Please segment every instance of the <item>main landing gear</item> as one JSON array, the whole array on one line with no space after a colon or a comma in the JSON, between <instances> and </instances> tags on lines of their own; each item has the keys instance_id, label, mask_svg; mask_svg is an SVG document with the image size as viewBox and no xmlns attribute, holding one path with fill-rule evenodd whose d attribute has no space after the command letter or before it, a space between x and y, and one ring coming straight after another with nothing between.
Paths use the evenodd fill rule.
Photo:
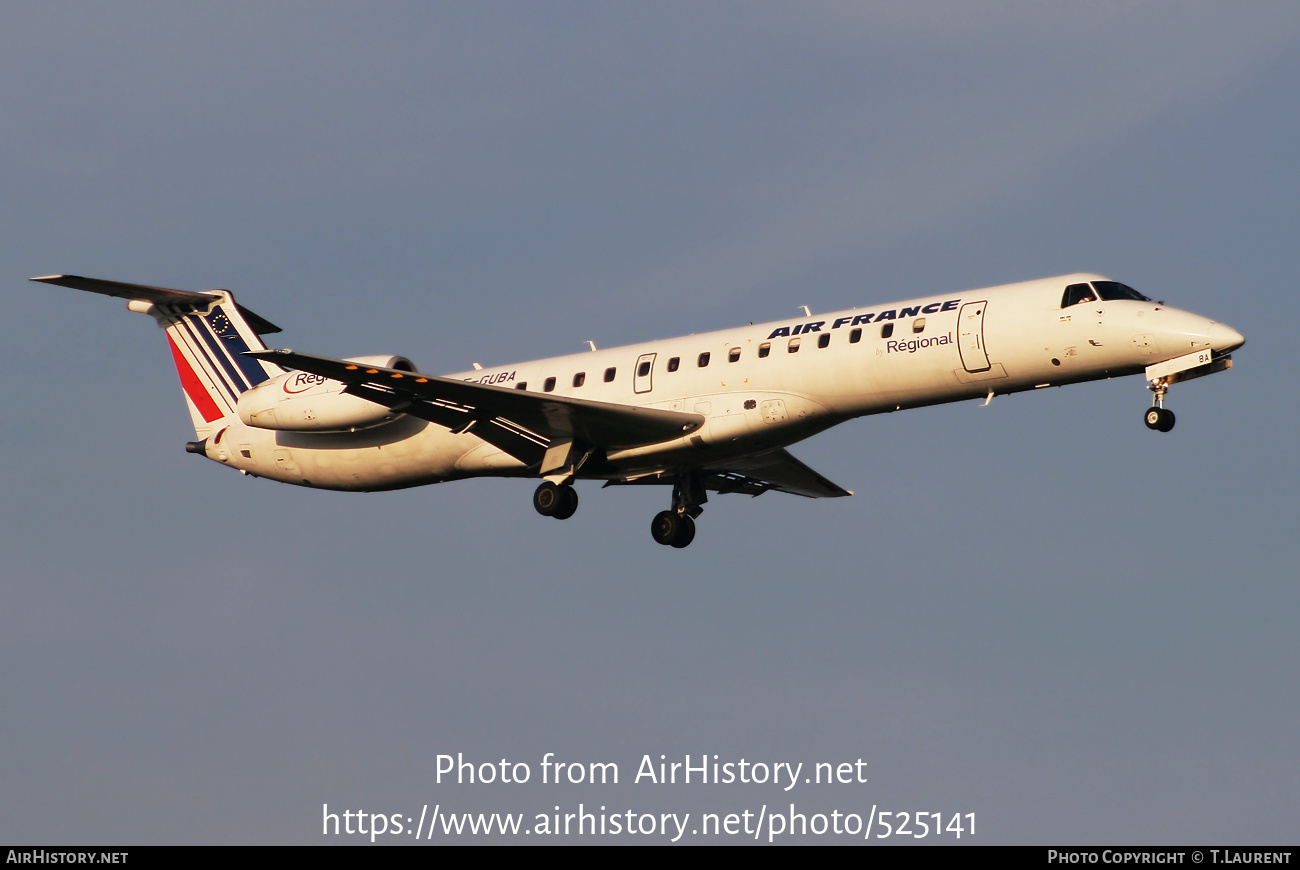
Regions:
<instances>
[{"instance_id":1,"label":"main landing gear","mask_svg":"<svg viewBox=\"0 0 1300 870\"><path fill-rule=\"evenodd\" d=\"M578 495L572 486L568 484L559 485L546 481L539 485L534 495L534 506L539 514L562 520L569 518L575 513L578 505Z\"/></svg>"},{"instance_id":2,"label":"main landing gear","mask_svg":"<svg viewBox=\"0 0 1300 870\"><path fill-rule=\"evenodd\" d=\"M1175 425L1175 414L1162 406L1169 386L1167 378L1162 378L1150 383L1149 388L1153 393L1153 406L1146 411L1144 418L1145 425L1150 429L1163 432L1169 432Z\"/></svg>"},{"instance_id":3,"label":"main landing gear","mask_svg":"<svg viewBox=\"0 0 1300 870\"><path fill-rule=\"evenodd\" d=\"M696 529L694 520L703 513L702 504L708 500L701 476L698 472L685 472L674 481L672 509L658 513L652 522L651 530L652 536L657 543L680 549L689 545L695 537Z\"/></svg>"},{"instance_id":4,"label":"main landing gear","mask_svg":"<svg viewBox=\"0 0 1300 870\"><path fill-rule=\"evenodd\" d=\"M695 519L703 513L702 504L708 500L700 472L684 472L674 480L672 508L656 514L651 527L652 536L657 543L679 549L684 548L693 541L696 531ZM578 495L569 483L558 484L544 480L535 490L533 504L539 514L563 520L572 516L578 507Z\"/></svg>"}]
</instances>

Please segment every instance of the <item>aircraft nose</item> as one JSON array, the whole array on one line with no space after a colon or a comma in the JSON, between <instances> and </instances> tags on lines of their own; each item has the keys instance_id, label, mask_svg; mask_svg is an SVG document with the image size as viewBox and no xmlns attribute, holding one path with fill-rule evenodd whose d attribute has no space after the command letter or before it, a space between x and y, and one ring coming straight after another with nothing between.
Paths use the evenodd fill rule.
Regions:
<instances>
[{"instance_id":1,"label":"aircraft nose","mask_svg":"<svg viewBox=\"0 0 1300 870\"><path fill-rule=\"evenodd\" d=\"M1215 322L1210 326L1208 336L1212 350L1216 352L1227 353L1234 351L1244 345L1246 340L1242 334L1223 323Z\"/></svg>"}]
</instances>

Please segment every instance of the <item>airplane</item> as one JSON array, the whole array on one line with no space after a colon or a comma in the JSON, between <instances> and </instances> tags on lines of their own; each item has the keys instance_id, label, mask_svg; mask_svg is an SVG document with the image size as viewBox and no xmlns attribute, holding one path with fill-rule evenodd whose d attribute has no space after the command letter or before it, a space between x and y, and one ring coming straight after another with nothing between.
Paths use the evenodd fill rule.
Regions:
<instances>
[{"instance_id":1,"label":"airplane","mask_svg":"<svg viewBox=\"0 0 1300 870\"><path fill-rule=\"evenodd\" d=\"M1168 433L1176 418L1163 404L1170 385L1228 369L1245 337L1225 324L1166 305L1102 275L1082 273L815 315L717 331L570 355L437 376L421 373L405 356L383 355L338 359L267 347L260 338L282 330L237 303L227 290L189 291L66 275L35 277L35 281L126 299L129 311L151 315L163 327L197 436L185 449L248 475L309 487L347 491L382 491L482 476L541 478L532 500L539 515L567 520L577 509L576 479L615 485L671 485L671 507L653 517L653 540L680 550L690 544L709 492L760 495L771 490L813 498L852 495L790 455L787 446L855 417L973 399L1142 373L1153 398L1143 417L1147 428Z\"/></svg>"}]
</instances>

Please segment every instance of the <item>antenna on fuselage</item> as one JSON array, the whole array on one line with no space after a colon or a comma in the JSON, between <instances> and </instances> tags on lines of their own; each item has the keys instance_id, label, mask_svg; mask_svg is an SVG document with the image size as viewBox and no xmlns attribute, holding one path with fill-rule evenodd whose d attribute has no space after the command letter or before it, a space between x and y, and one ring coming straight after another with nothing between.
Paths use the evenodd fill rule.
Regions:
<instances>
[{"instance_id":1,"label":"antenna on fuselage","mask_svg":"<svg viewBox=\"0 0 1300 870\"><path fill-rule=\"evenodd\" d=\"M591 351L593 352L597 351L597 347L595 341L588 340L587 343L589 346Z\"/></svg>"},{"instance_id":2,"label":"antenna on fuselage","mask_svg":"<svg viewBox=\"0 0 1300 870\"><path fill-rule=\"evenodd\" d=\"M805 317L810 317L812 316L809 308L806 304L802 306L800 306L803 312Z\"/></svg>"}]
</instances>

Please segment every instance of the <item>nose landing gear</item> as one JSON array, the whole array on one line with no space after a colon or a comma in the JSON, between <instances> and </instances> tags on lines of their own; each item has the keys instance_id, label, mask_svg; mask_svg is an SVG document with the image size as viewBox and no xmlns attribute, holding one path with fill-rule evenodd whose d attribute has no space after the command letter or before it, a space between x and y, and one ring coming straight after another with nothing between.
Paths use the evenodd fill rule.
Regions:
<instances>
[{"instance_id":1,"label":"nose landing gear","mask_svg":"<svg viewBox=\"0 0 1300 870\"><path fill-rule=\"evenodd\" d=\"M1164 398L1167 392L1169 384L1167 378L1161 378L1151 382L1149 388L1153 393L1153 406L1145 412L1144 421L1147 428L1158 431L1167 432L1173 428L1175 423L1175 416L1173 412L1163 407Z\"/></svg>"}]
</instances>

